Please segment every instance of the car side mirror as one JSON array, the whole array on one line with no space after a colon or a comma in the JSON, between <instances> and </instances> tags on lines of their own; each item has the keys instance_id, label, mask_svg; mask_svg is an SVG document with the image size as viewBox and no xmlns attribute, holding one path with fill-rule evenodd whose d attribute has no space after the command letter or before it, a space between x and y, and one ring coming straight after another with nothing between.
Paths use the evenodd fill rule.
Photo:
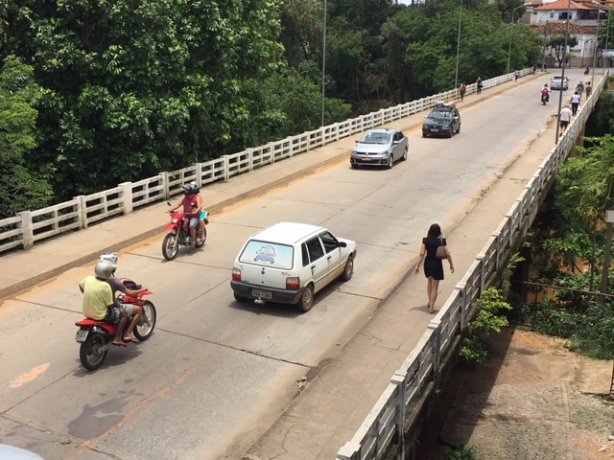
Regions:
<instances>
[{"instance_id":1,"label":"car side mirror","mask_svg":"<svg viewBox=\"0 0 614 460\"><path fill-rule=\"evenodd\" d=\"M343 248L347 247L347 243L343 241L339 241L338 244L339 247L343 247Z\"/></svg>"}]
</instances>

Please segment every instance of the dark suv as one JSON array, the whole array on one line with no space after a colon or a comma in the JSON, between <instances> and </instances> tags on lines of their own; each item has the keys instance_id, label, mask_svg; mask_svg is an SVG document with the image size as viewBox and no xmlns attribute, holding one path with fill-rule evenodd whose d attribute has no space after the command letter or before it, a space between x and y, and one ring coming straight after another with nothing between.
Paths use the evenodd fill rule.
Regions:
<instances>
[{"instance_id":1,"label":"dark suv","mask_svg":"<svg viewBox=\"0 0 614 460\"><path fill-rule=\"evenodd\" d=\"M455 106L442 103L437 103L436 106L424 120L422 128L422 137L439 136L451 137L456 133L460 133L461 127L461 119L459 111Z\"/></svg>"}]
</instances>

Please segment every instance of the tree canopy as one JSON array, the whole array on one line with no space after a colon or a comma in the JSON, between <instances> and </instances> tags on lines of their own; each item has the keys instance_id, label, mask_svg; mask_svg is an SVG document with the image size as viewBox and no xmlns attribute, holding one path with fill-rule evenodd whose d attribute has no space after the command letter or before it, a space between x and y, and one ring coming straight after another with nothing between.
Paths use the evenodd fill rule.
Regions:
<instances>
[{"instance_id":1,"label":"tree canopy","mask_svg":"<svg viewBox=\"0 0 614 460\"><path fill-rule=\"evenodd\" d=\"M539 52L538 39L521 24L504 24L516 2L489 5L485 0L465 1L461 13L458 2L446 0L411 6L396 5L392 0L328 0L325 19L323 0L58 0L51 2L36 0L0 0L0 60L14 55L37 90L36 97L27 98L29 129L23 131L22 150L9 167L26 164L32 180L36 179L38 193L19 206L8 206L12 192L5 190L0 209L3 214L96 191L250 147L363 113L449 89L454 85L459 13L462 17L458 77L471 82L479 75L484 79L505 72L510 38L514 44L510 58L513 69L527 64Z\"/></svg>"}]
</instances>

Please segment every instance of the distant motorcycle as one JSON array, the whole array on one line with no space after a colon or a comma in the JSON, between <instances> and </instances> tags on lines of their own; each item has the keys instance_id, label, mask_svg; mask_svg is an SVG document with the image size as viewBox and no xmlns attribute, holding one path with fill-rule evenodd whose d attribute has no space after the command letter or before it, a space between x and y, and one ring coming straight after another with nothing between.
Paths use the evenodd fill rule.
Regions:
<instances>
[{"instance_id":1,"label":"distant motorcycle","mask_svg":"<svg viewBox=\"0 0 614 460\"><path fill-rule=\"evenodd\" d=\"M191 242L191 237L189 225L192 214L185 214L179 211L171 211L171 222L165 227L164 231L169 233L165 237L162 244L162 254L166 260L173 260L178 254L179 246L190 246ZM197 227L195 247L199 248L204 245L207 237L208 211L201 211L201 220L205 221L201 231Z\"/></svg>"},{"instance_id":2,"label":"distant motorcycle","mask_svg":"<svg viewBox=\"0 0 614 460\"><path fill-rule=\"evenodd\" d=\"M547 92L543 91L541 94L541 103L544 105L549 102L549 95Z\"/></svg>"},{"instance_id":3,"label":"distant motorcycle","mask_svg":"<svg viewBox=\"0 0 614 460\"><path fill-rule=\"evenodd\" d=\"M109 322L101 321L87 318L75 323L79 328L76 334L76 340L80 345L80 360L83 367L90 371L98 369L103 363L106 357L108 350L114 346L113 341L117 330L116 325ZM124 303L136 304L143 308L143 313L141 319L134 329L134 335L141 341L147 340L152 334L154 330L157 316L154 304L148 300L144 300L144 297L152 294L153 292L146 290L133 297L125 295L120 300ZM132 281L127 279L122 281L130 289L140 289L141 287Z\"/></svg>"}]
</instances>

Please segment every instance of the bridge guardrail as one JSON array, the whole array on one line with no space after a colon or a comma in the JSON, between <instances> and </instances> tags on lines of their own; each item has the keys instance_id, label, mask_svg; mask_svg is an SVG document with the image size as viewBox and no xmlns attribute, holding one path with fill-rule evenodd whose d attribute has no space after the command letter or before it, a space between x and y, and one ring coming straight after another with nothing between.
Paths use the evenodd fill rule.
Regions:
<instances>
[{"instance_id":1,"label":"bridge guardrail","mask_svg":"<svg viewBox=\"0 0 614 460\"><path fill-rule=\"evenodd\" d=\"M131 213L136 209L149 204L166 200L170 197L181 193L181 186L186 182L194 180L202 186L219 181L226 181L232 177L325 145L360 132L421 112L434 106L437 101L450 101L459 99L458 89L453 89L442 93L381 110L300 134L204 162L171 172L162 172L155 176L135 182L125 182L113 188L92 194L79 196L65 202L33 211L25 211L11 217L0 219L0 253L19 248L27 249L36 242L68 232L86 228L91 225L114 216ZM491 88L514 79L512 73L484 81L484 88ZM476 93L476 83L467 86L467 94ZM524 69L523 75L530 73L530 69Z\"/></svg>"},{"instance_id":2,"label":"bridge guardrail","mask_svg":"<svg viewBox=\"0 0 614 460\"><path fill-rule=\"evenodd\" d=\"M408 417L414 411L419 409L420 403L439 370L440 358L448 352L454 336L462 333L475 310L475 303L483 291L491 285L501 263L500 256L510 247L517 236L523 236L532 223L536 209L549 184L572 149L608 78L609 72L601 80L553 149L527 184L498 227L488 240L462 279L457 285L412 351L391 378L390 382L351 440L338 450L336 460L372 460L384 458L395 439L399 440L400 454L395 458L405 458L405 428Z\"/></svg>"}]
</instances>

